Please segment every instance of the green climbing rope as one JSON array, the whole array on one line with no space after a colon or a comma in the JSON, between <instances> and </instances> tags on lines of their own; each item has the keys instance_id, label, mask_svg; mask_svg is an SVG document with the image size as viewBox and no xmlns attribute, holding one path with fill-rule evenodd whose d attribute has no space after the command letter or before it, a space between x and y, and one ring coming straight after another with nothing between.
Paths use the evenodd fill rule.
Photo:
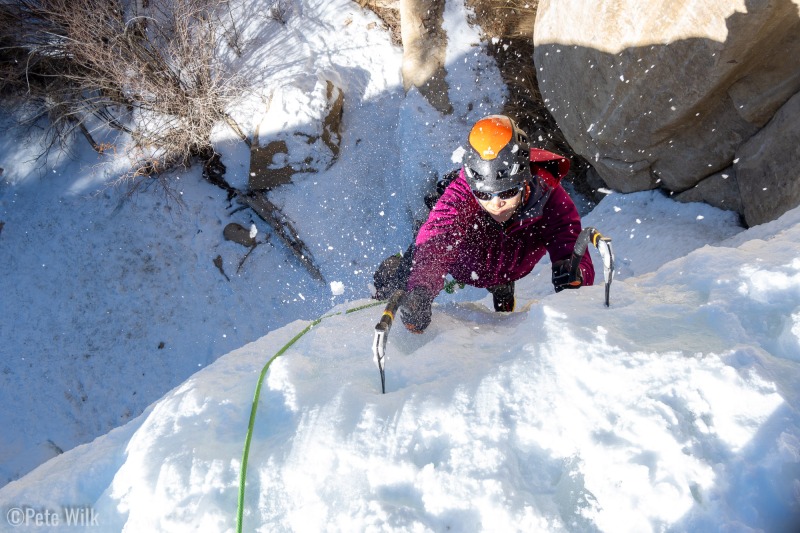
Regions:
<instances>
[{"instance_id":1,"label":"green climbing rope","mask_svg":"<svg viewBox=\"0 0 800 533\"><path fill-rule=\"evenodd\" d=\"M264 379L270 366L273 361L285 353L291 346L311 329L325 319L333 316L351 313L380 305L385 302L379 301L363 305L341 312L328 314L316 319L311 322L300 332L296 335L267 361L260 374L257 382L250 414L247 432L244 447L241 466L239 485L237 517L236 520L237 527L236 529L237 533L242 533L246 476L250 447L260 394Z\"/></svg>"}]
</instances>

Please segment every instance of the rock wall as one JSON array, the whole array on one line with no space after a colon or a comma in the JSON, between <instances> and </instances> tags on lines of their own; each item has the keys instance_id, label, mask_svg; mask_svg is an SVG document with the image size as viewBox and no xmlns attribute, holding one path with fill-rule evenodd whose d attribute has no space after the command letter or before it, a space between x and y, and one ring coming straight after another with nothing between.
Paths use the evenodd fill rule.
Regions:
<instances>
[{"instance_id":1,"label":"rock wall","mask_svg":"<svg viewBox=\"0 0 800 533\"><path fill-rule=\"evenodd\" d=\"M421 94L430 102L433 107L443 113L448 114L452 112L452 106L449 99L445 65L447 38L446 33L442 28L445 0L399 0L403 54L402 72L404 87L407 92L412 87L417 87Z\"/></svg>"},{"instance_id":2,"label":"rock wall","mask_svg":"<svg viewBox=\"0 0 800 533\"><path fill-rule=\"evenodd\" d=\"M534 61L542 97L574 150L592 163L595 175L612 188L624 192L663 188L690 202L700 200L742 213L747 224L754 225L771 220L800 203L800 47L800 0L677 0L670 2L628 0L600 3L587 0L540 0L534 30Z\"/></svg>"}]
</instances>

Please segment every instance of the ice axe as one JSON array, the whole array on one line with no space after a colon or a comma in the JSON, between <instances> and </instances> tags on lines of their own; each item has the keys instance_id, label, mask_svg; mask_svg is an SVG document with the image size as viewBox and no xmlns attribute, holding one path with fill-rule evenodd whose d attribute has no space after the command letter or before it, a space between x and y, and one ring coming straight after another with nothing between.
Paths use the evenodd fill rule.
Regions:
<instances>
[{"instance_id":1,"label":"ice axe","mask_svg":"<svg viewBox=\"0 0 800 533\"><path fill-rule=\"evenodd\" d=\"M605 306L609 308L610 302L610 288L613 277L614 263L614 257L611 245L611 238L604 236L593 227L586 227L580 233L574 247L570 265L570 279L578 279L579 267L581 261L586 251L590 241L596 247L603 261L603 271L605 290Z\"/></svg>"},{"instance_id":2,"label":"ice axe","mask_svg":"<svg viewBox=\"0 0 800 533\"><path fill-rule=\"evenodd\" d=\"M375 331L372 348L375 362L380 372L382 393L385 394L385 354L388 334L393 324L395 314L405 294L404 290L398 288L389 298L380 320L375 327Z\"/></svg>"}]
</instances>

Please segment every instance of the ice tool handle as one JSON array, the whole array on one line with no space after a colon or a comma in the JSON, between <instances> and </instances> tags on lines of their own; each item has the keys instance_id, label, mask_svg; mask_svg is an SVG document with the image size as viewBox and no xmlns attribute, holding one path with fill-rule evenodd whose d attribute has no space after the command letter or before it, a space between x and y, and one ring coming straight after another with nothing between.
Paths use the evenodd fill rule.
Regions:
<instances>
[{"instance_id":1,"label":"ice tool handle","mask_svg":"<svg viewBox=\"0 0 800 533\"><path fill-rule=\"evenodd\" d=\"M392 326L395 315L405 293L405 291L398 289L389 298L380 320L376 326L374 336L372 348L373 352L373 359L378 367L380 373L382 394L385 393L385 374L386 346L389 332Z\"/></svg>"},{"instance_id":2,"label":"ice tool handle","mask_svg":"<svg viewBox=\"0 0 800 533\"><path fill-rule=\"evenodd\" d=\"M613 277L614 263L614 257L611 242L611 238L604 236L593 227L586 227L580 233L574 247L570 265L570 280L579 279L579 269L580 263L587 249L589 242L593 244L598 251L603 262L603 273L605 289L605 305L607 308L610 304L610 288Z\"/></svg>"}]
</instances>

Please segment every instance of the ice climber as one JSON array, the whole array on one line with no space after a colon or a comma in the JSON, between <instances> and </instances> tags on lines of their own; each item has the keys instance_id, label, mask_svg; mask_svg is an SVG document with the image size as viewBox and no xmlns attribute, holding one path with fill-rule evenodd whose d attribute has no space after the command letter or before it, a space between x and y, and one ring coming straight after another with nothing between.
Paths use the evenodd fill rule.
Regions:
<instances>
[{"instance_id":1,"label":"ice climber","mask_svg":"<svg viewBox=\"0 0 800 533\"><path fill-rule=\"evenodd\" d=\"M400 313L402 321L411 332L421 333L430 325L432 302L444 286L447 273L457 282L487 289L493 296L494 310L501 312L514 311L514 282L528 275L547 251L552 264L552 281L556 292L593 284L594 270L589 253L583 256L577 276L569 274L569 263L576 240L581 230L581 221L575 205L559 182L569 171L570 163L565 157L546 150L530 147L526 134L508 116L492 115L481 119L471 129L461 167L440 183L440 194L427 219L419 229L414 243L403 256L393 256L384 261L374 275L377 299L387 298L396 288L406 290Z\"/></svg>"}]
</instances>

